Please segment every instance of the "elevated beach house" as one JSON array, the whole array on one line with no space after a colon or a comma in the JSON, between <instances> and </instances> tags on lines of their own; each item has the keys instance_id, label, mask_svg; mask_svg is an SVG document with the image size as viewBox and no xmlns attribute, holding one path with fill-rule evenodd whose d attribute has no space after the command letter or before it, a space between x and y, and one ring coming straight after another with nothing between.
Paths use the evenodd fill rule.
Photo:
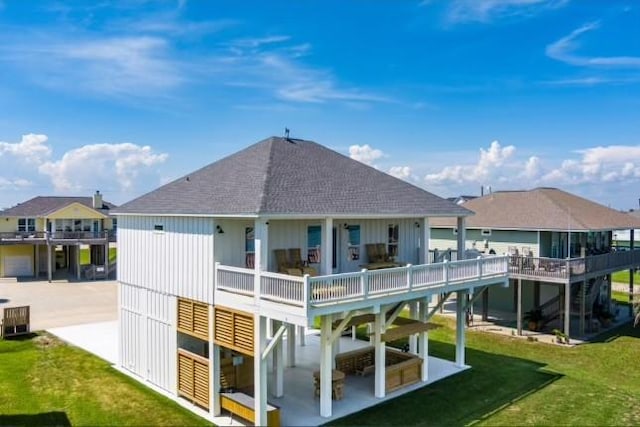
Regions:
<instances>
[{"instance_id":1,"label":"elevated beach house","mask_svg":"<svg viewBox=\"0 0 640 427\"><path fill-rule=\"evenodd\" d=\"M108 243L115 240L116 221L108 214L116 206L103 200L99 191L91 197L72 197L38 196L0 212L0 277L36 277L45 274L50 281L56 272L69 273L79 279L81 275L80 250L81 246L88 245L90 250L90 264L104 266L108 263Z\"/></svg>"},{"instance_id":2,"label":"elevated beach house","mask_svg":"<svg viewBox=\"0 0 640 427\"><path fill-rule=\"evenodd\" d=\"M468 210L311 141L271 137L124 204L117 210L119 239L119 365L137 378L217 415L225 409L259 425L278 424L275 405L298 398L307 400L295 407L323 417L331 417L333 401L349 395L356 370L370 382L367 394L381 399L392 390L427 381L429 373L428 336L431 295L444 293L475 294L490 285L506 285L507 257L498 257L434 264L428 264L430 222L433 217L455 217L462 240ZM312 362L315 372L315 393L299 393L296 384L284 382L283 344L287 354L286 370L301 369L296 381L313 386L311 371L303 371L297 352L305 342L305 329L319 327L319 345ZM371 339L363 351L346 355L337 348L343 330L362 324L371 325ZM464 322L461 310L458 323L455 366L464 367ZM410 336L412 345L409 353L390 351L384 342L404 336ZM406 305L410 306L411 320L397 317ZM283 420L287 421L287 407L281 407Z\"/></svg>"},{"instance_id":3,"label":"elevated beach house","mask_svg":"<svg viewBox=\"0 0 640 427\"><path fill-rule=\"evenodd\" d=\"M486 255L490 253L507 254L509 258L509 287L488 289L475 307L486 318L489 313L499 319L515 314L518 333L525 327L536 329L544 327L561 329L567 335L582 336L593 327L598 318L605 321L613 315L615 310L611 302L611 273L640 267L640 251L636 249L618 250L612 247L613 234L618 230L632 230L640 226L640 219L555 188L537 188L529 191L500 191L467 201L461 205L476 213L467 222L465 249L474 249ZM439 218L432 221L431 248L436 259L449 258L454 259L458 241L456 220ZM572 318L576 321L572 329Z\"/></svg>"}]
</instances>

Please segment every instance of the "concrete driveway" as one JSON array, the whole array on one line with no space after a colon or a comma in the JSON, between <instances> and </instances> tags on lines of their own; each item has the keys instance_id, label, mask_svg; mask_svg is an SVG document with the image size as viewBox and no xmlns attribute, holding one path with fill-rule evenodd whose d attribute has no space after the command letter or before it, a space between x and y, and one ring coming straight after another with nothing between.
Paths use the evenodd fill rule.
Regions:
<instances>
[{"instance_id":1,"label":"concrete driveway","mask_svg":"<svg viewBox=\"0 0 640 427\"><path fill-rule=\"evenodd\" d=\"M57 282L50 283L46 281L8 282L0 282L0 308L27 305L31 306L31 329L35 331L66 326L91 323L113 321L117 320L117 281Z\"/></svg>"}]
</instances>

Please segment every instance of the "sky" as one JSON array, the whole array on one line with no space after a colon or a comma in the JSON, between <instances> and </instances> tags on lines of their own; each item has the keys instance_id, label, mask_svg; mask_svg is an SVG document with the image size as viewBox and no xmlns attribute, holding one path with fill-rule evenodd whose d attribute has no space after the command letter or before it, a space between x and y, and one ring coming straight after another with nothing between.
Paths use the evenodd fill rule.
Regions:
<instances>
[{"instance_id":1,"label":"sky","mask_svg":"<svg viewBox=\"0 0 640 427\"><path fill-rule=\"evenodd\" d=\"M106 200L120 204L270 136L281 136L288 127L292 137L310 139L444 197L480 193L481 185L494 191L528 189L543 186L557 187L617 209L639 208L640 185L640 3L635 1L567 0L210 1L198 0L47 1L0 0L0 208L9 207L37 195L89 195L100 189Z\"/></svg>"}]
</instances>

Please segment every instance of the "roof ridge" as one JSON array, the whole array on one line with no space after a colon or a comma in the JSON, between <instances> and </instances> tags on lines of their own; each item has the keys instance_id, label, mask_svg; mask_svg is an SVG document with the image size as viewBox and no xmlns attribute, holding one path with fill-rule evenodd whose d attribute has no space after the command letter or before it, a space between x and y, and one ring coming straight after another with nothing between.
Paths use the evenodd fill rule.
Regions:
<instances>
[{"instance_id":1,"label":"roof ridge","mask_svg":"<svg viewBox=\"0 0 640 427\"><path fill-rule=\"evenodd\" d=\"M571 213L571 209L569 207L568 209L559 203L545 191L541 190L549 190L561 192L569 195L575 198L575 196L570 193L565 192L562 190L556 188L546 187L541 188L537 188L536 191L537 193L541 193L553 204L561 209L565 213L566 213L569 220L567 226L570 231L571 227L571 224L578 225L583 229L590 228L580 220L571 221L578 218L573 218Z\"/></svg>"},{"instance_id":2,"label":"roof ridge","mask_svg":"<svg viewBox=\"0 0 640 427\"><path fill-rule=\"evenodd\" d=\"M274 155L274 142L278 137L272 136L266 140L269 145L268 150L269 153L266 168L264 169L264 173L261 188L260 198L258 206L258 215L266 209L267 197L267 190L268 180L269 174L272 168L273 161Z\"/></svg>"}]
</instances>

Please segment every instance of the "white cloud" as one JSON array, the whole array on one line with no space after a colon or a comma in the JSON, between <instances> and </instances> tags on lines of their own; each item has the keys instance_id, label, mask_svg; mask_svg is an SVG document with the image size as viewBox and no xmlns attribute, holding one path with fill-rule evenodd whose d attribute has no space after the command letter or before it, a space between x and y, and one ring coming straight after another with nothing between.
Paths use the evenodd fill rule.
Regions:
<instances>
[{"instance_id":1,"label":"white cloud","mask_svg":"<svg viewBox=\"0 0 640 427\"><path fill-rule=\"evenodd\" d=\"M16 179L10 179L0 176L0 189L20 189L28 187L32 185L32 182L28 180L20 178Z\"/></svg>"},{"instance_id":2,"label":"white cloud","mask_svg":"<svg viewBox=\"0 0 640 427\"><path fill-rule=\"evenodd\" d=\"M359 161L368 165L372 165L375 160L382 158L384 154L381 150L373 148L367 144L362 145L351 145L349 148L349 154L352 159Z\"/></svg>"},{"instance_id":3,"label":"white cloud","mask_svg":"<svg viewBox=\"0 0 640 427\"><path fill-rule=\"evenodd\" d=\"M574 53L580 45L578 41L579 37L588 32L593 31L599 28L599 22L590 22L573 31L568 35L550 44L546 48L546 53L549 57L571 65L583 67L620 68L640 68L640 57L628 56L585 56ZM597 83L593 79L592 83Z\"/></svg>"},{"instance_id":4,"label":"white cloud","mask_svg":"<svg viewBox=\"0 0 640 427\"><path fill-rule=\"evenodd\" d=\"M426 182L435 184L452 183L460 184L465 183L477 183L484 184L491 179L499 176L500 167L504 165L506 161L510 159L515 152L515 147L511 145L502 147L498 141L493 141L488 150L481 148L479 158L476 164L446 166L440 172L428 174L424 177Z\"/></svg>"},{"instance_id":5,"label":"white cloud","mask_svg":"<svg viewBox=\"0 0 640 427\"><path fill-rule=\"evenodd\" d=\"M523 171L522 176L531 180L538 178L541 172L540 158L536 156L531 156L526 162L524 166L524 170Z\"/></svg>"},{"instance_id":6,"label":"white cloud","mask_svg":"<svg viewBox=\"0 0 640 427\"><path fill-rule=\"evenodd\" d=\"M157 154L148 146L141 146L130 143L117 143L115 144L98 144L86 145L66 152L60 160L46 162L40 165L39 172L50 177L52 184L57 191L71 191L85 188L92 183L94 188L101 188L116 184L121 188L127 190L134 186L134 180L142 173L149 172L152 167L164 162L167 158L168 154Z\"/></svg>"},{"instance_id":7,"label":"white cloud","mask_svg":"<svg viewBox=\"0 0 640 427\"><path fill-rule=\"evenodd\" d=\"M411 167L407 166L393 166L395 167L391 167L388 173L393 176L400 179L407 180L412 177L412 171Z\"/></svg>"},{"instance_id":8,"label":"white cloud","mask_svg":"<svg viewBox=\"0 0 640 427\"><path fill-rule=\"evenodd\" d=\"M568 3L568 0L456 0L451 3L448 14L448 20L453 23L468 22L481 22L486 23L500 17L522 15L531 15L537 13L542 10L556 8L560 7Z\"/></svg>"},{"instance_id":9,"label":"white cloud","mask_svg":"<svg viewBox=\"0 0 640 427\"><path fill-rule=\"evenodd\" d=\"M276 44L284 42L289 41L291 37L286 35L275 35L271 36L267 36L258 38L247 38L234 40L229 44L240 47L257 48L263 46L263 45Z\"/></svg>"},{"instance_id":10,"label":"white cloud","mask_svg":"<svg viewBox=\"0 0 640 427\"><path fill-rule=\"evenodd\" d=\"M18 159L24 159L27 163L38 164L51 156L51 149L47 144L48 139L46 135L36 134L27 134L22 136L21 141L16 143L6 142L0 141L0 158L4 155L11 155Z\"/></svg>"}]
</instances>

